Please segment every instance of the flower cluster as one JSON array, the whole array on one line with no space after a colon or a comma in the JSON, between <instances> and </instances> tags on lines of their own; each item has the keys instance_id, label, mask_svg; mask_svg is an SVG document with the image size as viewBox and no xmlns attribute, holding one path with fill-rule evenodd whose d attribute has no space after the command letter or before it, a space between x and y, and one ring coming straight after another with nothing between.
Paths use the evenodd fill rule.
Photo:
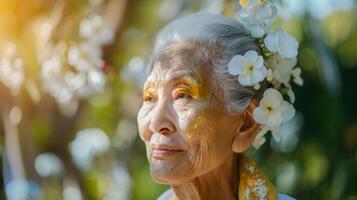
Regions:
<instances>
[{"instance_id":1,"label":"flower cluster","mask_svg":"<svg viewBox=\"0 0 357 200\"><path fill-rule=\"evenodd\" d=\"M1 59L0 62L0 82L1 82L10 89L13 95L17 95L24 80L24 70L23 63L22 59L18 58L14 59Z\"/></svg>"},{"instance_id":2,"label":"flower cluster","mask_svg":"<svg viewBox=\"0 0 357 200\"><path fill-rule=\"evenodd\" d=\"M238 77L237 80L242 86L252 87L256 90L260 90L263 94L258 107L253 112L254 120L261 125L261 129L252 145L258 149L265 141L264 135L271 130L274 140L279 141L279 129L283 123L287 122L293 118L295 111L292 105L296 99L290 83L293 82L298 85L302 86L303 80L301 77L301 69L295 66L297 61L298 49L298 43L296 39L281 29L271 32L268 27L274 20L277 13L277 9L275 5L269 4L262 0L240 0L241 10L236 13L236 20L243 25L260 46L260 52L251 50L242 55L235 55L228 64L228 72L233 75ZM288 95L290 102L283 99L283 95Z\"/></svg>"},{"instance_id":3,"label":"flower cluster","mask_svg":"<svg viewBox=\"0 0 357 200\"><path fill-rule=\"evenodd\" d=\"M101 15L95 15L81 21L79 28L79 35L83 40L79 43L72 43L68 49L61 49L61 43L59 44L54 55L47 59L43 62L41 72L45 87L51 95L60 103L68 103L73 100L87 97L105 90L106 80L104 72L106 65L102 58L103 54L102 49L103 46L111 43L114 37L114 31L104 20ZM63 68L68 65L67 69Z\"/></svg>"},{"instance_id":4,"label":"flower cluster","mask_svg":"<svg viewBox=\"0 0 357 200\"><path fill-rule=\"evenodd\" d=\"M2 82L11 92L13 95L17 95L24 81L25 77L24 68L24 64L22 59L18 57L16 57L16 47L14 43L9 42L1 49L2 51L0 54L0 83Z\"/></svg>"}]
</instances>

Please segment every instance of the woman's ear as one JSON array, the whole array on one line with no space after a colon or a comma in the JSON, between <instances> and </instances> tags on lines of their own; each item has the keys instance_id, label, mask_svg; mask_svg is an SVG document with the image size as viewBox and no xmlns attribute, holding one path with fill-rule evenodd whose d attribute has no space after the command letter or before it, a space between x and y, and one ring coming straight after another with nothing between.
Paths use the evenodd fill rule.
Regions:
<instances>
[{"instance_id":1,"label":"woman's ear","mask_svg":"<svg viewBox=\"0 0 357 200\"><path fill-rule=\"evenodd\" d=\"M240 117L243 122L240 128L239 126L238 129L235 135L232 146L232 150L237 153L239 153L243 152L249 148L253 142L260 128L260 124L256 123L253 117L253 112L256 107L257 107L258 103L258 102L252 100L250 104L246 110L244 111Z\"/></svg>"}]
</instances>

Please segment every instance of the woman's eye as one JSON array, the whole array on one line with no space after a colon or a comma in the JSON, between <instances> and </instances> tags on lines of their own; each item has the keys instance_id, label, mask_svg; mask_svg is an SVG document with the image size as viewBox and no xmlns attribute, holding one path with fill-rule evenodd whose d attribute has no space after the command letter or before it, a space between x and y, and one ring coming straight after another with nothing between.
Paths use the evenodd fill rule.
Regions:
<instances>
[{"instance_id":1,"label":"woman's eye","mask_svg":"<svg viewBox=\"0 0 357 200\"><path fill-rule=\"evenodd\" d=\"M151 96L144 96L143 99L144 102L152 102L153 101L153 97Z\"/></svg>"},{"instance_id":2,"label":"woman's eye","mask_svg":"<svg viewBox=\"0 0 357 200\"><path fill-rule=\"evenodd\" d=\"M175 93L174 98L175 100L182 99L188 99L192 98L188 93L180 92L176 94Z\"/></svg>"}]
</instances>

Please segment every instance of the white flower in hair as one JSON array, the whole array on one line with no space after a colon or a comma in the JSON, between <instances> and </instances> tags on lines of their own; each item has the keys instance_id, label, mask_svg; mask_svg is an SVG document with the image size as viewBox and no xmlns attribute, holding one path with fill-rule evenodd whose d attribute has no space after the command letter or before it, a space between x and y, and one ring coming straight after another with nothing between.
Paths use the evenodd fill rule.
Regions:
<instances>
[{"instance_id":1,"label":"white flower in hair","mask_svg":"<svg viewBox=\"0 0 357 200\"><path fill-rule=\"evenodd\" d=\"M282 57L278 54L277 54L269 57L266 61L267 65L272 71L274 80L276 80L282 83L287 83L290 81L292 73L293 68L296 64L297 63L297 59L295 58L291 59L287 59Z\"/></svg>"},{"instance_id":2,"label":"white flower in hair","mask_svg":"<svg viewBox=\"0 0 357 200\"><path fill-rule=\"evenodd\" d=\"M251 36L260 39L256 42L261 48L263 55L259 55L256 51L249 51L242 55L235 55L228 64L228 72L233 75L238 75L238 82L244 86L252 86L256 90L264 90L263 98L260 101L259 105L253 112L253 116L256 122L261 124L261 129L255 138L253 145L257 149L266 141L265 134L270 131L275 141L279 142L281 133L280 128L282 124L292 119L295 113L295 109L289 102L284 100L282 94L287 95L292 104L295 100L295 95L291 86L292 81L299 85L303 84L300 68L294 68L297 62L298 48L298 44L297 40L282 29L278 29L274 32L269 31L270 26L274 19L277 13L277 6L265 3L265 0L240 0L241 9L236 14L236 20L244 26L249 31Z\"/></svg>"},{"instance_id":3,"label":"white flower in hair","mask_svg":"<svg viewBox=\"0 0 357 200\"><path fill-rule=\"evenodd\" d=\"M263 95L263 99L260 101L260 105L253 111L253 116L256 122L267 126L272 128L276 128L280 127L281 124L290 120L291 120L295 113L293 106L283 99L282 96L278 90L271 88L270 88L265 91Z\"/></svg>"},{"instance_id":4,"label":"white flower in hair","mask_svg":"<svg viewBox=\"0 0 357 200\"><path fill-rule=\"evenodd\" d=\"M248 29L253 37L257 38L261 37L266 33L268 29L268 25L270 25L274 19L277 13L277 8L273 5L267 5L264 0L241 0L240 5L242 6L242 10L238 12L237 11L236 17L237 21L238 21L244 25L246 29Z\"/></svg>"},{"instance_id":5,"label":"white flower in hair","mask_svg":"<svg viewBox=\"0 0 357 200\"><path fill-rule=\"evenodd\" d=\"M264 65L263 64L263 57L259 55L256 51L250 50L243 55L245 56L239 55L234 56L228 64L228 72L233 75L238 75L238 82L244 86L252 86L258 83L264 79L266 75L267 71Z\"/></svg>"},{"instance_id":6,"label":"white flower in hair","mask_svg":"<svg viewBox=\"0 0 357 200\"><path fill-rule=\"evenodd\" d=\"M298 47L298 43L296 39L293 37L287 34L284 30L280 29L279 29L274 32L275 33L270 33L265 37L264 41L265 45L271 52L275 52L280 54L283 58L291 59L296 57L298 53L297 51Z\"/></svg>"}]
</instances>

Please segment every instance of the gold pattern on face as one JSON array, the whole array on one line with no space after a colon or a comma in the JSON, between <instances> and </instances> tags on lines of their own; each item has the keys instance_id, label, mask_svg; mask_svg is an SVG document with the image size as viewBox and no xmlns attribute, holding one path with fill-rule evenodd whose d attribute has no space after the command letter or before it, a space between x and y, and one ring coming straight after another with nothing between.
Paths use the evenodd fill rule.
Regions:
<instances>
[{"instance_id":1,"label":"gold pattern on face","mask_svg":"<svg viewBox=\"0 0 357 200\"><path fill-rule=\"evenodd\" d=\"M194 122L192 123L191 128L190 128L188 133L187 136L190 140L191 139L193 134L197 128L201 125L204 118L202 116L198 116Z\"/></svg>"}]
</instances>

